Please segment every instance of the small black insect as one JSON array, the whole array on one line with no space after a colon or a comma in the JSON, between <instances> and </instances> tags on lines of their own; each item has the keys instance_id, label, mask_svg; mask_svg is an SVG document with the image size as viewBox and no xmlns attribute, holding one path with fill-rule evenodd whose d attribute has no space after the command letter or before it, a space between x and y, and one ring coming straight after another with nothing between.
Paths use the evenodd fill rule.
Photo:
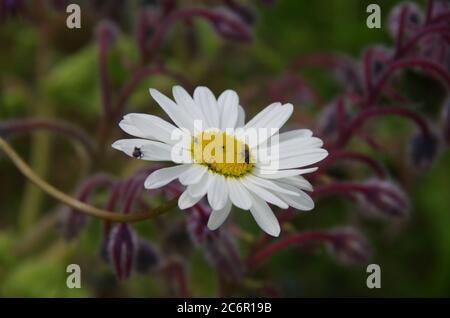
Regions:
<instances>
[{"instance_id":1,"label":"small black insect","mask_svg":"<svg viewBox=\"0 0 450 318\"><path fill-rule=\"evenodd\" d=\"M250 163L250 153L249 149L247 145L245 145L244 156L245 163L248 164Z\"/></svg>"},{"instance_id":2,"label":"small black insect","mask_svg":"<svg viewBox=\"0 0 450 318\"><path fill-rule=\"evenodd\" d=\"M140 148L138 147L134 147L133 154L132 152L133 157L140 159L142 158L143 154Z\"/></svg>"}]
</instances>

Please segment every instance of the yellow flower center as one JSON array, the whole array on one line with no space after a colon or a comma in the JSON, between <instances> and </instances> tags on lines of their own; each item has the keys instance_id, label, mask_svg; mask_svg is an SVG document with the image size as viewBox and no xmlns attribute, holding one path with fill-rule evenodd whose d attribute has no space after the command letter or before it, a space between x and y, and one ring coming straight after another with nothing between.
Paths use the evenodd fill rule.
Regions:
<instances>
[{"instance_id":1,"label":"yellow flower center","mask_svg":"<svg viewBox=\"0 0 450 318\"><path fill-rule=\"evenodd\" d=\"M245 143L240 141L235 137L219 131L204 131L193 137L191 146L192 158L196 163L205 165L212 171L230 177L240 177L246 174L252 170L254 166L249 148Z\"/></svg>"}]
</instances>

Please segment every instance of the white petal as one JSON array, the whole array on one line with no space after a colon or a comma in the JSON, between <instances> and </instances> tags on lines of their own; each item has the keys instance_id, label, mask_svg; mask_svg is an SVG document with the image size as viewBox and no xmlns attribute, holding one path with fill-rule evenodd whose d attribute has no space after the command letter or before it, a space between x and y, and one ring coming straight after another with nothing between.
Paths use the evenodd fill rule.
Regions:
<instances>
[{"instance_id":1,"label":"white petal","mask_svg":"<svg viewBox=\"0 0 450 318\"><path fill-rule=\"evenodd\" d=\"M281 107L281 103L277 102L271 104L265 108L252 118L245 126L245 128L258 127L258 123L263 122L264 122L266 117L270 117L273 113L275 111L279 108Z\"/></svg>"},{"instance_id":2,"label":"white petal","mask_svg":"<svg viewBox=\"0 0 450 318\"><path fill-rule=\"evenodd\" d=\"M253 195L253 201L252 206L250 210L255 220L260 228L270 235L277 237L280 233L280 226L278 221L274 214L266 202L258 197Z\"/></svg>"},{"instance_id":3,"label":"white petal","mask_svg":"<svg viewBox=\"0 0 450 318\"><path fill-rule=\"evenodd\" d=\"M174 144L177 140L172 139L173 134L178 128L164 120L156 116L150 115L148 114L132 113L124 116L124 119L118 124L123 130L131 135L142 138L158 140L169 144Z\"/></svg>"},{"instance_id":4,"label":"white petal","mask_svg":"<svg viewBox=\"0 0 450 318\"><path fill-rule=\"evenodd\" d=\"M190 185L188 189L190 195L195 197L204 196L207 192L210 182L212 179L212 175L210 172L206 172L199 181L198 183Z\"/></svg>"},{"instance_id":5,"label":"white petal","mask_svg":"<svg viewBox=\"0 0 450 318\"><path fill-rule=\"evenodd\" d=\"M238 117L236 123L236 127L243 127L245 124L245 112L244 108L240 105L239 104L238 111Z\"/></svg>"},{"instance_id":6,"label":"white petal","mask_svg":"<svg viewBox=\"0 0 450 318\"><path fill-rule=\"evenodd\" d=\"M207 193L208 202L213 210L218 210L222 209L225 205L228 199L228 190L225 178L223 176L216 174L210 176L212 180L208 188Z\"/></svg>"},{"instance_id":7,"label":"white petal","mask_svg":"<svg viewBox=\"0 0 450 318\"><path fill-rule=\"evenodd\" d=\"M184 108L185 111L189 113L194 120L200 120L205 121L205 118L199 105L196 104L193 99L185 89L180 86L174 86L172 91L175 100L178 105Z\"/></svg>"},{"instance_id":8,"label":"white petal","mask_svg":"<svg viewBox=\"0 0 450 318\"><path fill-rule=\"evenodd\" d=\"M237 180L233 178L227 178L227 182L229 194L232 203L236 206L244 210L246 210L250 209L252 202L251 197L246 188Z\"/></svg>"},{"instance_id":9,"label":"white petal","mask_svg":"<svg viewBox=\"0 0 450 318\"><path fill-rule=\"evenodd\" d=\"M121 151L132 157L134 152L135 148L141 148L142 146L151 142L150 140L142 139L121 139L116 141L110 146L113 148Z\"/></svg>"},{"instance_id":10,"label":"white petal","mask_svg":"<svg viewBox=\"0 0 450 318\"><path fill-rule=\"evenodd\" d=\"M241 178L241 181L244 186L253 193L262 199L279 207L283 209L287 209L288 205L277 196L271 192L262 187L261 187L250 182L245 178Z\"/></svg>"},{"instance_id":11,"label":"white petal","mask_svg":"<svg viewBox=\"0 0 450 318\"><path fill-rule=\"evenodd\" d=\"M187 185L198 183L205 173L206 173L208 169L204 166L196 164L194 164L194 165L179 177L180 184Z\"/></svg>"},{"instance_id":12,"label":"white petal","mask_svg":"<svg viewBox=\"0 0 450 318\"><path fill-rule=\"evenodd\" d=\"M200 201L203 196L195 197L194 197L190 195L188 190L185 190L180 197L178 201L178 206L181 210L189 208L193 206Z\"/></svg>"},{"instance_id":13,"label":"white petal","mask_svg":"<svg viewBox=\"0 0 450 318\"><path fill-rule=\"evenodd\" d=\"M228 216L231 210L231 201L228 200L223 208L219 210L214 210L212 211L208 220L208 224L207 225L210 230L215 230L219 227L221 226Z\"/></svg>"},{"instance_id":14,"label":"white petal","mask_svg":"<svg viewBox=\"0 0 450 318\"><path fill-rule=\"evenodd\" d=\"M169 183L177 178L188 169L190 168L190 165L179 165L167 168L163 168L155 171L146 178L144 185L146 189L153 189L161 187Z\"/></svg>"},{"instance_id":15,"label":"white petal","mask_svg":"<svg viewBox=\"0 0 450 318\"><path fill-rule=\"evenodd\" d=\"M193 118L181 107L180 107L174 102L166 96L161 93L155 89L150 89L149 91L151 95L155 100L168 115L178 127L187 129L189 131L193 132Z\"/></svg>"},{"instance_id":16,"label":"white petal","mask_svg":"<svg viewBox=\"0 0 450 318\"><path fill-rule=\"evenodd\" d=\"M296 195L298 194L294 191L290 191L278 186L276 182L277 181L273 181L261 178L256 176L250 175L243 177L254 184L267 189L272 190L276 192L285 193L291 195Z\"/></svg>"},{"instance_id":17,"label":"white petal","mask_svg":"<svg viewBox=\"0 0 450 318\"><path fill-rule=\"evenodd\" d=\"M239 98L236 92L232 90L226 90L220 95L218 99L218 103L219 111L221 112L220 121L221 122L220 127L222 130L226 130L228 128L235 128L238 116L238 112Z\"/></svg>"},{"instance_id":18,"label":"white petal","mask_svg":"<svg viewBox=\"0 0 450 318\"><path fill-rule=\"evenodd\" d=\"M279 136L279 142L282 142L287 141L291 139L305 138L310 137L313 135L312 131L308 129L295 129L297 130L293 130L281 133Z\"/></svg>"},{"instance_id":19,"label":"white petal","mask_svg":"<svg viewBox=\"0 0 450 318\"><path fill-rule=\"evenodd\" d=\"M119 127L128 134L139 138L149 139L153 139L153 136L149 136L138 129L131 121L124 118L119 123Z\"/></svg>"},{"instance_id":20,"label":"white petal","mask_svg":"<svg viewBox=\"0 0 450 318\"><path fill-rule=\"evenodd\" d=\"M278 185L288 190L295 191L296 191L298 195L296 196L289 195L284 193L279 193L278 196L291 206L297 209L307 211L312 210L314 207L314 203L310 196L303 191L296 188L295 186L276 181Z\"/></svg>"},{"instance_id":21,"label":"white petal","mask_svg":"<svg viewBox=\"0 0 450 318\"><path fill-rule=\"evenodd\" d=\"M280 194L280 197L291 206L296 209L304 211L309 211L313 209L314 207L314 202L310 197L310 196L303 192L301 192L301 195L296 197L288 195L282 194Z\"/></svg>"},{"instance_id":22,"label":"white petal","mask_svg":"<svg viewBox=\"0 0 450 318\"><path fill-rule=\"evenodd\" d=\"M118 140L112 144L112 147L125 153L130 157L134 157L133 154L136 148L140 149L141 156L138 158L143 160L164 161L172 161L171 150L172 146L160 142L148 140L140 139L121 139L123 140Z\"/></svg>"},{"instance_id":23,"label":"white petal","mask_svg":"<svg viewBox=\"0 0 450 318\"><path fill-rule=\"evenodd\" d=\"M310 182L303 177L299 175L295 176L278 179L275 181L291 185L295 187L299 188L303 190L313 191L313 187Z\"/></svg>"},{"instance_id":24,"label":"white petal","mask_svg":"<svg viewBox=\"0 0 450 318\"><path fill-rule=\"evenodd\" d=\"M310 165L322 160L327 157L328 153L325 149L313 149L313 150L301 154L301 155L290 157L280 159L278 163L278 169L289 169L301 167ZM258 167L258 162L257 165Z\"/></svg>"},{"instance_id":25,"label":"white petal","mask_svg":"<svg viewBox=\"0 0 450 318\"><path fill-rule=\"evenodd\" d=\"M251 121L245 125L246 128L281 128L284 124L289 118L292 114L293 110L293 104L284 104L282 107L280 103L276 103L277 105L273 107L267 112L264 110L260 112L264 114L251 125ZM253 120L259 116L256 115ZM270 107L269 105L266 109Z\"/></svg>"},{"instance_id":26,"label":"white petal","mask_svg":"<svg viewBox=\"0 0 450 318\"><path fill-rule=\"evenodd\" d=\"M269 179L276 179L290 177L312 172L316 171L319 168L315 167L314 168L300 169L277 170L270 170L255 168L253 169L252 174L259 177Z\"/></svg>"},{"instance_id":27,"label":"white petal","mask_svg":"<svg viewBox=\"0 0 450 318\"><path fill-rule=\"evenodd\" d=\"M210 90L210 89L206 87L200 86L195 89L194 94L194 100L197 105L199 105L202 110L203 115L204 114L207 127L205 128L219 128L219 115L217 103L216 99L214 95Z\"/></svg>"},{"instance_id":28,"label":"white petal","mask_svg":"<svg viewBox=\"0 0 450 318\"><path fill-rule=\"evenodd\" d=\"M275 151L279 151L280 158L294 156L298 155L302 153L307 152L310 150L319 148L323 146L323 142L321 139L314 137L309 138L297 139L292 139L286 142L281 143L277 146L272 146L271 149L275 149Z\"/></svg>"},{"instance_id":29,"label":"white petal","mask_svg":"<svg viewBox=\"0 0 450 318\"><path fill-rule=\"evenodd\" d=\"M259 134L257 140L250 140L248 144L250 148L252 148L267 141L273 134L278 133L279 128L283 126L293 113L293 104L285 104L285 105L277 107L260 119L257 123L249 128L256 129L267 129L267 133L265 135ZM245 127L247 128L248 124Z\"/></svg>"}]
</instances>

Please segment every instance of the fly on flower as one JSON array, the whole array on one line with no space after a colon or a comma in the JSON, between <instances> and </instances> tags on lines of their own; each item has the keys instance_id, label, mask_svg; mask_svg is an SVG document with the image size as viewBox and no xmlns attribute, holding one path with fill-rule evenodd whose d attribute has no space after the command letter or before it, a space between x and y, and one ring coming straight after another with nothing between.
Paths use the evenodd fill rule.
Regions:
<instances>
[{"instance_id":1,"label":"fly on flower","mask_svg":"<svg viewBox=\"0 0 450 318\"><path fill-rule=\"evenodd\" d=\"M292 104L273 103L267 107L245 124L245 111L239 103L238 95L233 90L226 90L217 99L207 87L197 87L192 98L181 86L174 86L173 91L174 101L154 89L150 89L150 94L168 115L174 124L152 115L134 113L125 115L119 126L127 133L138 138L117 140L112 146L132 157L136 157L136 149L139 149L139 159L154 161L172 161L178 165L154 171L145 181L145 188L150 189L162 187L176 179L187 188L179 198L178 205L180 209L190 208L206 196L212 211L208 223L208 228L214 230L224 223L230 212L233 205L244 210L249 210L257 223L264 231L273 236L279 236L280 226L268 203L286 210L289 206L301 210L310 210L314 208L314 202L304 191L312 191L312 185L301 175L312 172L318 169L310 166L325 158L328 154L319 138L313 137L311 131L306 129L293 130L279 134L278 130L286 123L293 111ZM174 153L183 154L175 159Z\"/></svg>"}]
</instances>

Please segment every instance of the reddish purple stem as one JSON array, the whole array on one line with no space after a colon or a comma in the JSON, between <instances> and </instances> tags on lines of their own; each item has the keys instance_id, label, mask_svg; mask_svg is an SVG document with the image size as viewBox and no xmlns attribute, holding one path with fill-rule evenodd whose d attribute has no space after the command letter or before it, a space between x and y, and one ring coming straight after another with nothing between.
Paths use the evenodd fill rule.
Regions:
<instances>
[{"instance_id":1,"label":"reddish purple stem","mask_svg":"<svg viewBox=\"0 0 450 318\"><path fill-rule=\"evenodd\" d=\"M438 26L430 26L423 29L418 32L405 44L399 47L398 48L395 54L394 59L396 59L404 55L413 49L416 44L423 38L431 34L436 33L443 34L448 33L450 32L450 28L445 26L441 26L437 25Z\"/></svg>"},{"instance_id":2,"label":"reddish purple stem","mask_svg":"<svg viewBox=\"0 0 450 318\"><path fill-rule=\"evenodd\" d=\"M340 135L338 139L334 145L330 145L329 149L334 149L342 147L349 141L355 131L359 129L369 118L377 116L394 115L401 116L409 119L415 122L421 130L423 134L427 135L431 135L431 130L425 120L417 113L411 110L405 108L393 107L372 107L361 112L350 122L344 132Z\"/></svg>"},{"instance_id":3,"label":"reddish purple stem","mask_svg":"<svg viewBox=\"0 0 450 318\"><path fill-rule=\"evenodd\" d=\"M108 31L107 29L101 28L99 36L99 49L98 53L100 85L102 97L103 110L106 116L109 116L112 108L111 102L112 98L111 84L110 82L108 68L109 43L110 41Z\"/></svg>"},{"instance_id":4,"label":"reddish purple stem","mask_svg":"<svg viewBox=\"0 0 450 318\"><path fill-rule=\"evenodd\" d=\"M260 264L265 260L277 252L285 248L302 243L310 241L334 241L334 235L322 232L302 232L304 233L294 234L289 237L281 239L265 247L261 250L255 254L250 257L247 261L247 269L253 269Z\"/></svg>"},{"instance_id":5,"label":"reddish purple stem","mask_svg":"<svg viewBox=\"0 0 450 318\"><path fill-rule=\"evenodd\" d=\"M210 22L219 21L228 25L232 28L236 30L244 37L251 38L247 28L237 20L220 13L214 11L210 9L200 8L189 8L185 9L182 9L174 12L161 21L156 28L154 35L149 45L150 49L149 48L150 55L154 55L158 50L167 31L170 27L172 25L179 20L191 19L197 17L201 17L206 19L210 21Z\"/></svg>"},{"instance_id":6,"label":"reddish purple stem","mask_svg":"<svg viewBox=\"0 0 450 318\"><path fill-rule=\"evenodd\" d=\"M398 70L409 67L420 67L429 71L434 72L440 76L445 80L448 86L450 86L450 74L438 64L421 58L412 58L410 59L406 59L395 61L389 64L385 71L381 75L377 82L373 88L369 93L366 104L367 106L371 106L376 100L384 86L393 74Z\"/></svg>"},{"instance_id":7,"label":"reddish purple stem","mask_svg":"<svg viewBox=\"0 0 450 318\"><path fill-rule=\"evenodd\" d=\"M18 119L2 122L0 125L0 130L7 134L5 135L27 133L36 130L47 130L74 139L82 144L90 154L94 154L96 150L96 147L91 138L80 128L70 123L61 120L57 120L40 118L32 118L28 119Z\"/></svg>"},{"instance_id":8,"label":"reddish purple stem","mask_svg":"<svg viewBox=\"0 0 450 318\"><path fill-rule=\"evenodd\" d=\"M383 166L376 160L365 154L354 152L339 151L335 152L332 152L326 159L321 162L320 166L320 170L323 170L327 168L336 161L341 159L358 161L362 162L366 164L375 172L378 177L382 178L386 178L386 172Z\"/></svg>"}]
</instances>

